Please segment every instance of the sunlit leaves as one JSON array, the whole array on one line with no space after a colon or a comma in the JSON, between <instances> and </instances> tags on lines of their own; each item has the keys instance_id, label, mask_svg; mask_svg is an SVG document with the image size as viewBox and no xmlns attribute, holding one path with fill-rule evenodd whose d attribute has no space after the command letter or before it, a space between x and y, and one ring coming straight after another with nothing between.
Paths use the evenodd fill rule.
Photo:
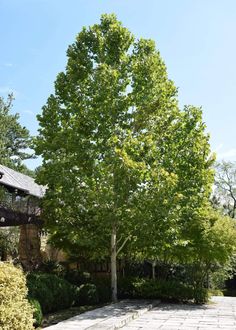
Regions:
<instances>
[{"instance_id":1,"label":"sunlit leaves","mask_svg":"<svg viewBox=\"0 0 236 330\"><path fill-rule=\"evenodd\" d=\"M43 166L38 180L49 187L44 203L44 213L55 242L71 251L76 250L76 246L86 248L91 258L100 251L103 257L109 250L111 227L115 224L120 245L128 236L127 247L139 255L142 250L144 255L156 253L161 254L173 246L184 245L191 239L186 233L186 229L193 220L193 215L197 207L208 199L212 181L210 148L200 108L188 106L182 112L178 107L176 86L168 77L165 65L152 40L141 39L137 40L113 15L102 15L100 23L82 30L67 51L68 60L65 72L58 74L55 84L55 93L49 97L47 104L43 108L43 113L38 117L40 125L39 136L36 141L36 150L43 158Z\"/></svg>"}]
</instances>

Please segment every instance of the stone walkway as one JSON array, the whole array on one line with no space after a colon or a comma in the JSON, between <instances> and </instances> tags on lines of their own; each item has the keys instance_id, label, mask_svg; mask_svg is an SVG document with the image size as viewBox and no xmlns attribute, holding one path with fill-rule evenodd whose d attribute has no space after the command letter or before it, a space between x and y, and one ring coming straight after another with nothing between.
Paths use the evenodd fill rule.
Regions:
<instances>
[{"instance_id":1,"label":"stone walkway","mask_svg":"<svg viewBox=\"0 0 236 330\"><path fill-rule=\"evenodd\" d=\"M119 329L136 318L141 317L145 313L156 306L160 301L153 301L139 300L137 301L133 300L131 301L124 301L99 308L84 313L76 316L67 320L61 322L55 325L43 328L49 330L83 330L87 329L92 330L100 329L107 330L112 330Z\"/></svg>"},{"instance_id":2,"label":"stone walkway","mask_svg":"<svg viewBox=\"0 0 236 330\"><path fill-rule=\"evenodd\" d=\"M232 297L213 297L210 304L204 306L173 304L161 304L143 315L139 318L129 323L129 324L122 328L122 330L152 330L156 329L167 330L201 330L205 329L212 330L218 329L231 330L236 330L236 298Z\"/></svg>"},{"instance_id":3,"label":"stone walkway","mask_svg":"<svg viewBox=\"0 0 236 330\"><path fill-rule=\"evenodd\" d=\"M158 304L158 302L151 303L147 301L130 301L117 303L87 312L60 323L56 325L44 328L50 330L89 330L113 330L122 328L122 330L154 330L158 329L165 330L213 330L217 329L230 330L236 330L236 298L230 297L213 297L211 302L207 305L202 306L186 304Z\"/></svg>"}]
</instances>

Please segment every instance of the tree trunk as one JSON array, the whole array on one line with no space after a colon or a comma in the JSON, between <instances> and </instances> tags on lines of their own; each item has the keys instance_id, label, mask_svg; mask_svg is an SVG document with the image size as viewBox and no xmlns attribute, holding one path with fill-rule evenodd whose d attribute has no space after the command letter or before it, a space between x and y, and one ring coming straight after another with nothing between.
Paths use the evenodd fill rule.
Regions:
<instances>
[{"instance_id":1,"label":"tree trunk","mask_svg":"<svg viewBox=\"0 0 236 330\"><path fill-rule=\"evenodd\" d=\"M24 225L20 226L19 250L19 258L24 270L29 271L31 271L36 269L40 266L42 259L41 261L40 242L40 234L39 227L35 225L31 224L27 225Z\"/></svg>"},{"instance_id":2,"label":"tree trunk","mask_svg":"<svg viewBox=\"0 0 236 330\"><path fill-rule=\"evenodd\" d=\"M117 302L117 267L116 263L117 255L116 236L116 228L115 224L113 224L111 238L111 288L112 298L112 302Z\"/></svg>"},{"instance_id":3,"label":"tree trunk","mask_svg":"<svg viewBox=\"0 0 236 330\"><path fill-rule=\"evenodd\" d=\"M152 261L152 279L155 280L156 278L155 269L156 265L156 261Z\"/></svg>"}]
</instances>

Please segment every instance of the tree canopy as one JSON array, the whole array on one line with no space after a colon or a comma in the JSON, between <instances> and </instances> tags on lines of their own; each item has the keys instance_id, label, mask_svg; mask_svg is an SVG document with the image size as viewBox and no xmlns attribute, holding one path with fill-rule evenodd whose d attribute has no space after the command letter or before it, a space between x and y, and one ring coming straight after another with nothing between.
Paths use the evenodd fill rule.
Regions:
<instances>
[{"instance_id":1,"label":"tree canopy","mask_svg":"<svg viewBox=\"0 0 236 330\"><path fill-rule=\"evenodd\" d=\"M9 95L6 101L0 97L0 133L1 131L0 140L0 164L7 166L11 168L19 171L28 173L29 171L23 163L23 161L33 157L28 151L30 144L30 138L29 131L19 123L19 114L12 114L11 112L13 99L13 95Z\"/></svg>"},{"instance_id":2,"label":"tree canopy","mask_svg":"<svg viewBox=\"0 0 236 330\"><path fill-rule=\"evenodd\" d=\"M236 162L229 162L223 161L216 164L215 187L213 198L213 204L219 208L223 209L223 213L227 214L234 219L236 216Z\"/></svg>"}]
</instances>

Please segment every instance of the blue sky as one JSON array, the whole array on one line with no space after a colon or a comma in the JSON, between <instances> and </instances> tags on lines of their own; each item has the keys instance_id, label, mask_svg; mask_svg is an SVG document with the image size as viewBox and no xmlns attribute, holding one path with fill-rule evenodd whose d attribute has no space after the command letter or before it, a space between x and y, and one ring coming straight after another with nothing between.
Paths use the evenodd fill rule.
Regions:
<instances>
[{"instance_id":1,"label":"blue sky","mask_svg":"<svg viewBox=\"0 0 236 330\"><path fill-rule=\"evenodd\" d=\"M84 25L88 26L98 22L101 14L114 12L126 27L130 29L136 37L142 37L154 39L166 64L169 75L179 89L179 99L181 105L188 104L202 106L207 129L211 136L211 142L212 150L217 152L219 159L236 161L236 135L235 131L236 107L235 103L236 93L236 0L230 0L99 0L0 0L0 18L1 41L0 64L0 96L5 96L11 91L15 93L14 111L21 114L21 123L28 128L33 135L37 134L37 125L36 114L41 112L41 108L46 102L47 98L53 91L53 84L57 74L65 68L66 62L66 49L74 40L76 35ZM32 168L39 164L39 160L28 161L28 166Z\"/></svg>"}]
</instances>

